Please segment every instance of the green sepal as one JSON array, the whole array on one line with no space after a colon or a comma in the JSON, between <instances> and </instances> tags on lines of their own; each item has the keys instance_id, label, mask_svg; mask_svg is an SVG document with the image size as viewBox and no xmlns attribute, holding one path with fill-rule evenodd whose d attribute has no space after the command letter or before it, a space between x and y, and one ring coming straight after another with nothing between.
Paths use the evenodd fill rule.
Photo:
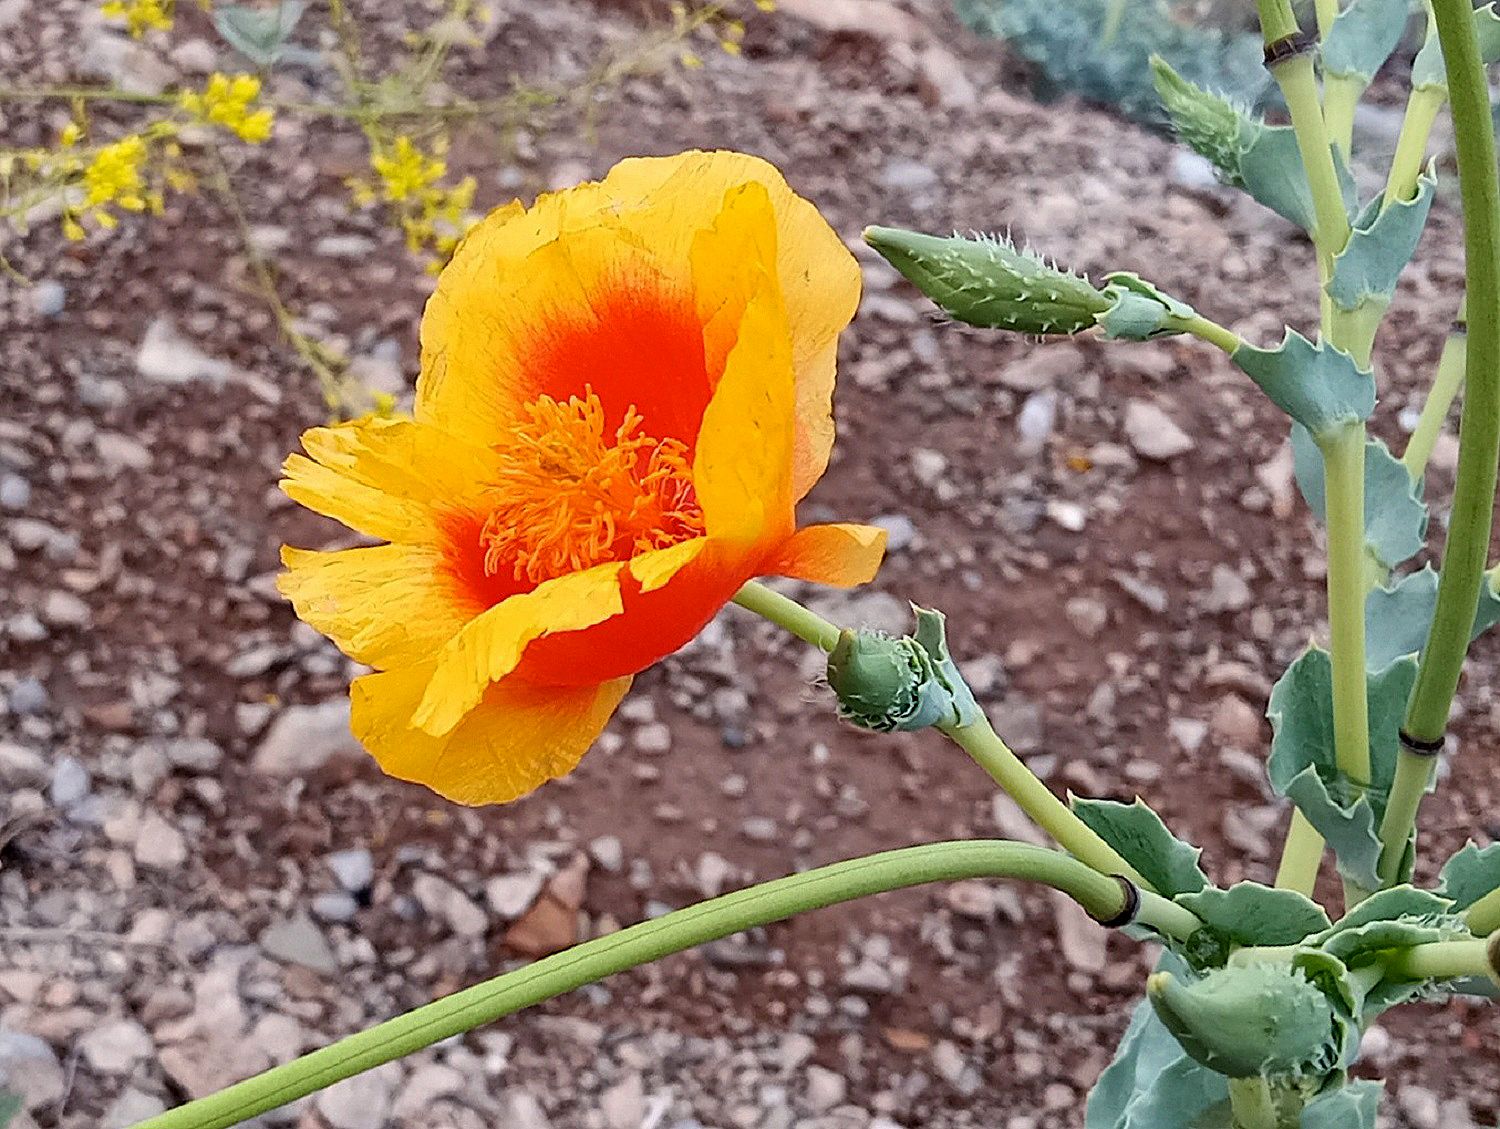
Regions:
<instances>
[{"instance_id":1,"label":"green sepal","mask_svg":"<svg viewBox=\"0 0 1500 1129\"><path fill-rule=\"evenodd\" d=\"M1161 1021L1196 1062L1229 1077L1284 1076L1326 1072L1339 1061L1342 1049L1332 1006L1326 994L1299 971L1284 965L1256 964L1215 970L1197 982L1186 982L1168 972L1159 972L1148 980L1148 995Z\"/></svg>"},{"instance_id":2,"label":"green sepal","mask_svg":"<svg viewBox=\"0 0 1500 1129\"><path fill-rule=\"evenodd\" d=\"M1228 1105L1228 1086L1225 1078L1192 1060L1162 1023L1148 999L1140 1002L1109 1066L1103 1072L1087 1098L1084 1129L1196 1129L1203 1115ZM1164 954L1160 967L1186 972L1170 954Z\"/></svg>"},{"instance_id":3,"label":"green sepal","mask_svg":"<svg viewBox=\"0 0 1500 1129\"><path fill-rule=\"evenodd\" d=\"M1387 573L1424 549L1429 510L1421 497L1419 485L1402 462L1393 456L1382 440L1373 437L1366 440L1364 467L1364 516L1366 551L1374 562ZM1319 520L1326 522L1326 506L1324 460L1309 430L1295 422L1290 433L1296 482L1304 498ZM1369 661L1372 670L1386 664Z\"/></svg>"},{"instance_id":4,"label":"green sepal","mask_svg":"<svg viewBox=\"0 0 1500 1129\"><path fill-rule=\"evenodd\" d=\"M1163 896L1172 897L1178 894L1197 892L1210 884L1199 864L1201 850L1175 837L1157 814L1138 797L1132 805L1114 801L1081 798L1070 795L1068 799L1075 814L1113 848Z\"/></svg>"},{"instance_id":5,"label":"green sepal","mask_svg":"<svg viewBox=\"0 0 1500 1129\"><path fill-rule=\"evenodd\" d=\"M1111 305L1097 320L1107 338L1143 341L1180 332L1177 323L1196 316L1196 311L1188 304L1163 292L1152 283L1131 272L1113 272L1105 276L1104 292L1111 300Z\"/></svg>"},{"instance_id":6,"label":"green sepal","mask_svg":"<svg viewBox=\"0 0 1500 1129\"><path fill-rule=\"evenodd\" d=\"M21 1112L24 1106L24 1102L22 1096L7 1089L0 1089L0 1129L6 1129Z\"/></svg>"},{"instance_id":7,"label":"green sepal","mask_svg":"<svg viewBox=\"0 0 1500 1129\"><path fill-rule=\"evenodd\" d=\"M1411 85L1414 90L1426 87L1436 87L1446 89L1447 83L1445 67L1440 44L1436 35L1430 35L1412 62ZM1486 65L1500 60L1500 15L1494 2L1474 11L1474 19L1482 60Z\"/></svg>"},{"instance_id":8,"label":"green sepal","mask_svg":"<svg viewBox=\"0 0 1500 1129\"><path fill-rule=\"evenodd\" d=\"M1383 1083L1369 1080L1352 1080L1324 1091L1309 1102L1301 1112L1299 1129L1375 1129L1378 1109L1383 1095Z\"/></svg>"},{"instance_id":9,"label":"green sepal","mask_svg":"<svg viewBox=\"0 0 1500 1129\"><path fill-rule=\"evenodd\" d=\"M1196 892L1177 896L1174 900L1197 915L1205 924L1238 946L1270 946L1295 944L1328 928L1331 924L1324 910L1310 899L1295 891L1275 888L1252 882L1242 882L1225 889L1209 888Z\"/></svg>"},{"instance_id":10,"label":"green sepal","mask_svg":"<svg viewBox=\"0 0 1500 1129\"><path fill-rule=\"evenodd\" d=\"M1327 652L1312 645L1290 665L1274 687L1266 711L1274 732L1267 770L1274 791L1292 800L1334 849L1341 873L1366 889L1378 889L1379 825L1394 777L1399 751L1399 730L1416 672L1416 659L1409 655L1367 675L1371 771L1367 789L1355 790L1338 768L1334 742L1331 662ZM1410 861L1411 849L1403 863L1403 879Z\"/></svg>"},{"instance_id":11,"label":"green sepal","mask_svg":"<svg viewBox=\"0 0 1500 1129\"><path fill-rule=\"evenodd\" d=\"M1240 167L1242 154L1251 146L1264 128L1264 123L1221 94L1206 89L1187 80L1159 55L1152 55L1151 62L1153 80L1162 104L1179 138L1193 150L1212 164L1227 185L1245 187Z\"/></svg>"},{"instance_id":12,"label":"green sepal","mask_svg":"<svg viewBox=\"0 0 1500 1129\"><path fill-rule=\"evenodd\" d=\"M1453 912L1461 913L1492 892L1500 888L1500 842L1490 844L1482 849L1470 841L1447 861L1440 872L1439 892L1453 902Z\"/></svg>"},{"instance_id":13,"label":"green sepal","mask_svg":"<svg viewBox=\"0 0 1500 1129\"><path fill-rule=\"evenodd\" d=\"M1058 268L1031 252L1017 248L1005 239L987 235L941 237L886 227L868 227L864 233L865 241L950 317L970 325L1043 335L1072 334L1094 327L1097 317L1110 308L1114 300L1093 286L1086 278Z\"/></svg>"},{"instance_id":14,"label":"green sepal","mask_svg":"<svg viewBox=\"0 0 1500 1129\"><path fill-rule=\"evenodd\" d=\"M1274 403L1321 441L1343 426L1367 419L1374 410L1376 394L1372 373L1360 370L1350 355L1320 340L1316 345L1292 329L1287 329L1281 345L1268 351L1244 344L1234 351L1231 360L1254 380Z\"/></svg>"},{"instance_id":15,"label":"green sepal","mask_svg":"<svg viewBox=\"0 0 1500 1129\"><path fill-rule=\"evenodd\" d=\"M1337 957L1320 949L1303 946L1293 956L1291 965L1322 991L1330 1003L1333 1016L1335 1058L1329 1067L1347 1068L1357 1057L1362 1028L1360 1019L1364 1003L1363 993L1358 983L1350 976L1348 967Z\"/></svg>"},{"instance_id":16,"label":"green sepal","mask_svg":"<svg viewBox=\"0 0 1500 1129\"><path fill-rule=\"evenodd\" d=\"M1368 301L1388 303L1395 290L1400 274L1411 260L1426 223L1436 188L1435 168L1430 163L1418 179L1416 194L1409 200L1384 204L1381 196L1372 200L1355 219L1348 243L1335 258L1333 274L1325 288L1332 301L1343 310L1352 311Z\"/></svg>"},{"instance_id":17,"label":"green sepal","mask_svg":"<svg viewBox=\"0 0 1500 1129\"><path fill-rule=\"evenodd\" d=\"M1252 198L1303 230L1311 232L1315 225L1315 206L1295 134L1291 126L1264 126L1248 140L1238 162L1238 179Z\"/></svg>"},{"instance_id":18,"label":"green sepal","mask_svg":"<svg viewBox=\"0 0 1500 1129\"><path fill-rule=\"evenodd\" d=\"M1354 79L1365 87L1396 48L1405 30L1410 12L1410 0L1352 0L1337 16L1322 43L1322 67L1324 74Z\"/></svg>"},{"instance_id":19,"label":"green sepal","mask_svg":"<svg viewBox=\"0 0 1500 1129\"><path fill-rule=\"evenodd\" d=\"M1382 667L1401 655L1418 655L1425 644L1435 610L1440 575L1428 565L1408 574L1389 587L1378 587L1369 594L1366 605L1367 658L1371 669ZM1500 592L1495 589L1500 572L1489 570L1481 586L1470 638L1471 642L1500 622Z\"/></svg>"},{"instance_id":20,"label":"green sepal","mask_svg":"<svg viewBox=\"0 0 1500 1129\"><path fill-rule=\"evenodd\" d=\"M1455 929L1463 933L1462 923L1452 915L1453 901L1434 893L1405 884L1380 890L1362 902L1312 942L1350 967L1357 967L1380 952L1451 938Z\"/></svg>"},{"instance_id":21,"label":"green sepal","mask_svg":"<svg viewBox=\"0 0 1500 1129\"><path fill-rule=\"evenodd\" d=\"M912 606L918 623L914 634L897 638L875 630L843 630L828 660L827 677L837 699L840 716L861 727L879 732L912 731L934 726L952 727L973 724L984 716L947 649L944 616L938 611Z\"/></svg>"}]
</instances>

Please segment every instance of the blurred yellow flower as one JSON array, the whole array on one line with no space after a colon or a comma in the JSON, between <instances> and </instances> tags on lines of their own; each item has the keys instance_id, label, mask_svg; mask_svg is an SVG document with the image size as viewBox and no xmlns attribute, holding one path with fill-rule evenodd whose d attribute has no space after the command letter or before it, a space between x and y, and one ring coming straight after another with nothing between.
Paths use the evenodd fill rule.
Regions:
<instances>
[{"instance_id":1,"label":"blurred yellow flower","mask_svg":"<svg viewBox=\"0 0 1500 1129\"><path fill-rule=\"evenodd\" d=\"M261 81L256 76L245 74L231 76L215 72L202 92L187 91L180 95L178 101L181 108L198 120L226 128L247 142L258 144L269 139L274 123L274 111L269 108L253 108L261 90Z\"/></svg>"},{"instance_id":2,"label":"blurred yellow flower","mask_svg":"<svg viewBox=\"0 0 1500 1129\"><path fill-rule=\"evenodd\" d=\"M371 166L382 182L384 199L392 202L403 201L417 196L444 176L447 170L445 161L434 157L429 158L415 145L410 137L402 135L397 137L389 150L375 150L371 156Z\"/></svg>"},{"instance_id":3,"label":"blurred yellow flower","mask_svg":"<svg viewBox=\"0 0 1500 1129\"><path fill-rule=\"evenodd\" d=\"M111 222L102 218L104 205L113 204L130 211L143 211L147 205L142 168L147 156L147 144L140 135L129 135L99 150L84 171L83 179L86 192L84 207L101 211L101 221L106 226L112 226Z\"/></svg>"},{"instance_id":4,"label":"blurred yellow flower","mask_svg":"<svg viewBox=\"0 0 1500 1129\"><path fill-rule=\"evenodd\" d=\"M176 0L105 0L100 9L101 14L110 19L123 19L131 36L139 38L149 30L170 30L173 24L173 12Z\"/></svg>"}]
</instances>

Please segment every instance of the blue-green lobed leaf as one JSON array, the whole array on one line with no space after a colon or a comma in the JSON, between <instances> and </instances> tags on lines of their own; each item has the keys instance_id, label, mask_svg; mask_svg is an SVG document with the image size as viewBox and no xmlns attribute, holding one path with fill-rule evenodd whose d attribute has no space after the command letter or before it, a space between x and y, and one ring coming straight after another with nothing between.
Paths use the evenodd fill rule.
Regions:
<instances>
[{"instance_id":1,"label":"blue-green lobed leaf","mask_svg":"<svg viewBox=\"0 0 1500 1129\"><path fill-rule=\"evenodd\" d=\"M1500 887L1500 842L1490 844L1482 849L1470 841L1445 863L1440 873L1439 889L1444 897L1453 900L1453 912L1463 912L1484 897Z\"/></svg>"},{"instance_id":2,"label":"blue-green lobed leaf","mask_svg":"<svg viewBox=\"0 0 1500 1129\"><path fill-rule=\"evenodd\" d=\"M1427 565L1421 569L1403 576L1393 586L1376 588L1368 596L1366 606L1367 659L1371 670L1381 668L1400 656L1418 654L1424 646L1435 609L1439 574ZM1500 622L1500 593L1495 589L1500 574L1492 570L1485 574L1470 635L1471 641Z\"/></svg>"},{"instance_id":3,"label":"blue-green lobed leaf","mask_svg":"<svg viewBox=\"0 0 1500 1129\"><path fill-rule=\"evenodd\" d=\"M1430 35L1412 63L1411 88L1438 87L1446 88L1446 73L1440 45L1436 35ZM1481 57L1486 64L1500 61L1500 15L1495 2L1474 10L1475 27L1479 42Z\"/></svg>"},{"instance_id":4,"label":"blue-green lobed leaf","mask_svg":"<svg viewBox=\"0 0 1500 1129\"><path fill-rule=\"evenodd\" d=\"M1168 897L1202 890L1210 882L1199 865L1201 850L1175 837L1156 813L1138 797L1132 805L1111 801L1070 797L1071 806L1077 815L1128 862L1161 894Z\"/></svg>"},{"instance_id":5,"label":"blue-green lobed leaf","mask_svg":"<svg viewBox=\"0 0 1500 1129\"><path fill-rule=\"evenodd\" d=\"M1333 845L1342 874L1368 888L1375 888L1380 846L1376 832L1394 776L1399 753L1399 730L1416 672L1416 659L1409 655L1367 675L1371 771L1368 790L1354 789L1338 768L1334 742L1331 662L1327 652L1310 646L1291 664L1273 689L1267 711L1274 732L1267 770L1273 789L1294 801L1307 818Z\"/></svg>"},{"instance_id":6,"label":"blue-green lobed leaf","mask_svg":"<svg viewBox=\"0 0 1500 1129\"><path fill-rule=\"evenodd\" d=\"M1210 887L1198 892L1178 896L1175 900L1199 916L1205 924L1238 945L1270 946L1295 944L1328 928L1331 923L1322 908L1306 897L1294 891L1274 888L1251 882L1242 882L1223 890Z\"/></svg>"},{"instance_id":7,"label":"blue-green lobed leaf","mask_svg":"<svg viewBox=\"0 0 1500 1129\"><path fill-rule=\"evenodd\" d=\"M1410 0L1351 0L1337 16L1322 43L1322 63L1325 74L1356 79L1366 86L1395 49L1406 27L1410 13Z\"/></svg>"},{"instance_id":8,"label":"blue-green lobed leaf","mask_svg":"<svg viewBox=\"0 0 1500 1129\"><path fill-rule=\"evenodd\" d=\"M1275 404L1320 441L1346 425L1365 420L1372 414L1377 396L1372 373L1360 370L1350 355L1321 341L1315 344L1292 329L1288 329L1280 346L1266 351L1245 343L1233 353L1232 360L1252 378Z\"/></svg>"},{"instance_id":9,"label":"blue-green lobed leaf","mask_svg":"<svg viewBox=\"0 0 1500 1129\"><path fill-rule=\"evenodd\" d=\"M281 0L277 4L267 7L256 7L245 4L216 4L211 17L215 28L227 43L259 67L270 67L288 54L288 41L307 9L306 0Z\"/></svg>"},{"instance_id":10,"label":"blue-green lobed leaf","mask_svg":"<svg viewBox=\"0 0 1500 1129\"><path fill-rule=\"evenodd\" d=\"M1368 301L1388 303L1395 290L1400 275L1414 254L1427 220L1436 187L1435 171L1430 165L1419 178L1416 194L1409 200L1384 204L1381 197L1372 200L1355 219L1348 243L1335 259L1333 275L1325 287L1329 296L1342 310L1352 311Z\"/></svg>"}]
</instances>

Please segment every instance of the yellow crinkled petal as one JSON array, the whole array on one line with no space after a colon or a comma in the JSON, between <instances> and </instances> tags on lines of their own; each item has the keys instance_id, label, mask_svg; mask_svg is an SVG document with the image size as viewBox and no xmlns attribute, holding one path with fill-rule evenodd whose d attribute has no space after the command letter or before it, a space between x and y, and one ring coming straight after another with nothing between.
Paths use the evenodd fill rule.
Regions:
<instances>
[{"instance_id":1,"label":"yellow crinkled petal","mask_svg":"<svg viewBox=\"0 0 1500 1129\"><path fill-rule=\"evenodd\" d=\"M885 553L887 534L885 529L858 524L839 523L808 526L798 530L781 548L764 568L765 573L784 576L837 587L850 587L870 581L876 574Z\"/></svg>"},{"instance_id":2,"label":"yellow crinkled petal","mask_svg":"<svg viewBox=\"0 0 1500 1129\"><path fill-rule=\"evenodd\" d=\"M483 609L458 583L437 550L423 546L394 544L327 552L282 548L282 561L289 571L277 577L278 588L292 603L300 618L333 640L350 658L383 669L430 659Z\"/></svg>"},{"instance_id":3,"label":"yellow crinkled petal","mask_svg":"<svg viewBox=\"0 0 1500 1129\"><path fill-rule=\"evenodd\" d=\"M736 342L730 350L723 375L704 414L694 460L693 481L709 538L745 544L790 536L793 520L792 466L795 422L790 340L785 315L774 279L762 272L756 290L743 311Z\"/></svg>"},{"instance_id":4,"label":"yellow crinkled petal","mask_svg":"<svg viewBox=\"0 0 1500 1129\"><path fill-rule=\"evenodd\" d=\"M509 802L572 770L597 738L632 682L626 677L587 687L537 687L514 678L487 687L481 702L448 733L437 737L414 726L411 719L433 676L435 664L428 663L358 678L351 687L353 732L387 774L426 786L453 802L471 805Z\"/></svg>"},{"instance_id":5,"label":"yellow crinkled petal","mask_svg":"<svg viewBox=\"0 0 1500 1129\"><path fill-rule=\"evenodd\" d=\"M639 583L641 592L652 592L664 586L683 568L698 557L708 545L708 538L699 537L684 541L670 547L639 554L629 561L629 573Z\"/></svg>"},{"instance_id":6,"label":"yellow crinkled petal","mask_svg":"<svg viewBox=\"0 0 1500 1129\"><path fill-rule=\"evenodd\" d=\"M510 597L470 621L441 651L433 675L412 718L415 725L436 737L448 733L484 698L487 688L515 670L528 643L547 634L587 629L623 611L619 577L624 563L607 563L543 582L530 592Z\"/></svg>"},{"instance_id":7,"label":"yellow crinkled petal","mask_svg":"<svg viewBox=\"0 0 1500 1129\"><path fill-rule=\"evenodd\" d=\"M759 157L727 151L691 151L667 158L629 158L614 167L599 187L627 213L641 208L643 229L649 224L648 244L667 263L691 245L692 233L711 224L727 191L741 184L756 183L765 187L774 211L777 239L776 271L791 330L793 363L796 371L797 441L793 477L794 497L802 498L826 468L834 437L831 409L838 336L853 317L860 298L862 278L857 261L815 206L794 192L776 167Z\"/></svg>"},{"instance_id":8,"label":"yellow crinkled petal","mask_svg":"<svg viewBox=\"0 0 1500 1129\"><path fill-rule=\"evenodd\" d=\"M293 455L286 459L281 487L288 496L311 509L371 536L395 542L416 543L431 541L436 513L474 495L477 486L493 478L493 456L484 448L466 443L430 426L412 421L372 417L335 426L311 429L301 437L308 456Z\"/></svg>"}]
</instances>

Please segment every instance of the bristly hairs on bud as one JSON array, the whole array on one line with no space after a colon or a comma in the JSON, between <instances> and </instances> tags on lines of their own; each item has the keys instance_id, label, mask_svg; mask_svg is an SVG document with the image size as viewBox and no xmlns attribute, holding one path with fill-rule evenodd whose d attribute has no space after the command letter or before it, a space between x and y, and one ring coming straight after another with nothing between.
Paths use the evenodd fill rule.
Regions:
<instances>
[{"instance_id":1,"label":"bristly hairs on bud","mask_svg":"<svg viewBox=\"0 0 1500 1129\"><path fill-rule=\"evenodd\" d=\"M1109 308L1112 300L1082 276L1065 270L997 235L977 234L942 237L884 227L869 227L864 233L865 240L922 292L955 320L982 328L994 328L1039 335L1070 335L1094 327L1097 316Z\"/></svg>"},{"instance_id":2,"label":"bristly hairs on bud","mask_svg":"<svg viewBox=\"0 0 1500 1129\"><path fill-rule=\"evenodd\" d=\"M1153 55L1151 61L1154 82L1162 104L1181 140L1197 153L1211 162L1225 183L1235 187L1245 187L1240 171L1241 156L1252 146L1263 125L1247 111L1223 95L1201 88L1184 78L1161 57Z\"/></svg>"}]
</instances>

